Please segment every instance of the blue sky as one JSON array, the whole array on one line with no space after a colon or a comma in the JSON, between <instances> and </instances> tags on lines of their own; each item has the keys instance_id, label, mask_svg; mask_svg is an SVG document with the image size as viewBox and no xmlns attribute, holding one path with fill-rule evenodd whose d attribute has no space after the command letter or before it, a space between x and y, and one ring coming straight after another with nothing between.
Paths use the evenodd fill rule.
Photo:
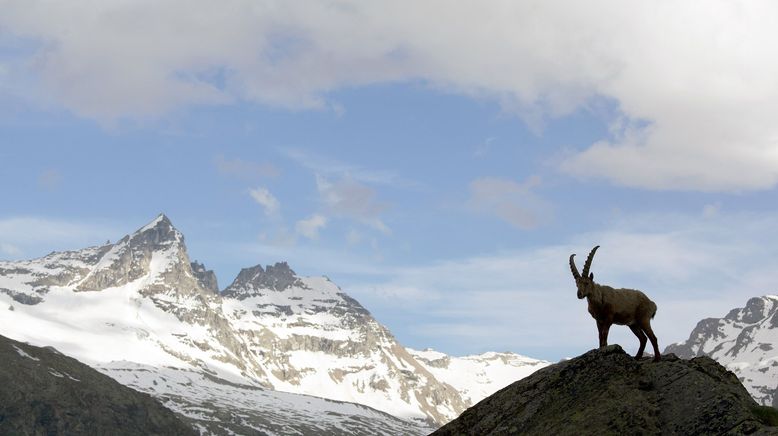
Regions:
<instances>
[{"instance_id":1,"label":"blue sky","mask_svg":"<svg viewBox=\"0 0 778 436\"><path fill-rule=\"evenodd\" d=\"M602 244L593 268L599 282L645 290L660 306L655 325L662 346L684 339L701 317L720 316L752 296L775 292L778 159L778 66L771 3L710 2L703 11L686 2L602 2L595 7L555 2L429 3L327 1L301 4L268 1L99 3L0 0L0 259L23 259L118 239L164 212L185 235L191 257L216 270L222 288L244 267L287 260L300 275L327 275L360 301L407 346L464 354L503 349L550 360L577 354L596 345L595 326L575 292L566 261L571 252L583 257L593 245ZM612 340L634 350L636 342L626 328L612 330Z\"/></svg>"}]
</instances>

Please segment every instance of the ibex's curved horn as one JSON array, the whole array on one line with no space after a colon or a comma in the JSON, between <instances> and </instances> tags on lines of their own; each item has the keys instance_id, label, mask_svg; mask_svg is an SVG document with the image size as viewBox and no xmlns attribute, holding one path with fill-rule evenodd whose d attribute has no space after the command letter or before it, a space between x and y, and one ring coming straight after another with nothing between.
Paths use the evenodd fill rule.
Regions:
<instances>
[{"instance_id":1,"label":"ibex's curved horn","mask_svg":"<svg viewBox=\"0 0 778 436\"><path fill-rule=\"evenodd\" d=\"M599 247L599 245L593 248L589 254L585 262L585 264L583 268L583 275L584 277L588 276L590 267L595 253L596 251Z\"/></svg>"},{"instance_id":2,"label":"ibex's curved horn","mask_svg":"<svg viewBox=\"0 0 778 436\"><path fill-rule=\"evenodd\" d=\"M571 254L569 260L570 267L573 275L575 279L579 279L581 277L574 262L574 258L575 254Z\"/></svg>"}]
</instances>

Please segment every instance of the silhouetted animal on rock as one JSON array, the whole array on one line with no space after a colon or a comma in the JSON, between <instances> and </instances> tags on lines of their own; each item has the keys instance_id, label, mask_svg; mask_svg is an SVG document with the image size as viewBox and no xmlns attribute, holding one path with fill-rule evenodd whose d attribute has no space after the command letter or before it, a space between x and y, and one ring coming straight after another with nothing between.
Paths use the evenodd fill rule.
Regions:
<instances>
[{"instance_id":1,"label":"silhouetted animal on rock","mask_svg":"<svg viewBox=\"0 0 778 436\"><path fill-rule=\"evenodd\" d=\"M648 337L654 349L654 361L660 361L660 354L656 337L651 328L650 321L656 314L657 306L641 291L630 289L615 289L609 286L594 283L594 276L589 271L594 255L599 246L595 246L589 254L584 264L583 273L579 274L574 261L575 254L571 254L569 262L572 273L576 282L578 299L588 299L588 311L596 321L599 334L599 347L606 347L609 330L612 324L627 325L640 341L640 346L635 358L640 359L643 354Z\"/></svg>"}]
</instances>

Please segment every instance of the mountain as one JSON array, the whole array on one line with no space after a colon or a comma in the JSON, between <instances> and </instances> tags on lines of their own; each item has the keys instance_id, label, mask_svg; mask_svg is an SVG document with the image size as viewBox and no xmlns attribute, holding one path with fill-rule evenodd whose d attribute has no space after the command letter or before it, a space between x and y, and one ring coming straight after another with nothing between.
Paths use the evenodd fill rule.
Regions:
<instances>
[{"instance_id":1,"label":"mountain","mask_svg":"<svg viewBox=\"0 0 778 436\"><path fill-rule=\"evenodd\" d=\"M617 345L611 345L544 368L508 386L470 408L457 418L436 431L432 435L517 435L638 434L689 435L717 434L738 435L778 435L778 411L756 404L735 376L709 357L682 360L673 355L664 355L661 362L653 363L647 358L637 362Z\"/></svg>"},{"instance_id":2,"label":"mountain","mask_svg":"<svg viewBox=\"0 0 778 436\"><path fill-rule=\"evenodd\" d=\"M745 307L732 309L724 318L709 318L701 320L693 330L686 341L667 346L664 353L676 353L679 357L688 358L699 356L710 356L736 374L758 403L778 407L778 337L778 296L769 295L749 299Z\"/></svg>"},{"instance_id":3,"label":"mountain","mask_svg":"<svg viewBox=\"0 0 778 436\"><path fill-rule=\"evenodd\" d=\"M258 265L243 269L225 290L219 294L215 275L201 263L189 260L183 236L164 214L143 227L113 244L59 253L28 261L0 262L0 308L0 333L35 344L51 345L130 386L153 395L200 427L226 429L253 428L282 428L290 420L316 424L315 420L291 418L295 413L302 417L311 401L341 417L344 402L359 403L403 419L402 423L385 419L387 415L361 407L352 420L367 427L391 429L384 434L421 434L450 420L488 393L542 365L508 356L458 360L447 370L435 359L408 350L360 304L325 277L299 277L284 261L264 267ZM319 403L314 400L273 396L275 391L324 397L337 402ZM231 403L246 405L257 402L255 417L239 423L251 413L248 405L242 415L229 412ZM300 408L286 414L268 412L276 403ZM460 382L465 370L479 375L472 384ZM159 381L177 379L188 380L168 387ZM213 423L221 419L230 424L225 428ZM203 410L200 422L196 418L198 407Z\"/></svg>"},{"instance_id":4,"label":"mountain","mask_svg":"<svg viewBox=\"0 0 778 436\"><path fill-rule=\"evenodd\" d=\"M548 366L550 362L535 359L513 353L503 352L504 353L489 352L478 355L455 357L428 348L422 351L408 349L411 355L438 379L449 384L457 389L462 395L464 400L470 405L474 404L513 382L529 375L541 368Z\"/></svg>"},{"instance_id":5,"label":"mountain","mask_svg":"<svg viewBox=\"0 0 778 436\"><path fill-rule=\"evenodd\" d=\"M0 336L0 387L0 435L67 434L161 435L196 435L195 431L149 395L127 388L113 379L51 348L41 348L22 343Z\"/></svg>"},{"instance_id":6,"label":"mountain","mask_svg":"<svg viewBox=\"0 0 778 436\"><path fill-rule=\"evenodd\" d=\"M236 328L248 341L258 360L267 371L270 384L277 390L316 395L326 394L327 398L366 404L402 417L432 420L436 423L443 423L457 416L466 406L455 388L438 380L400 345L388 330L374 319L367 310L325 277L300 278L286 263L278 263L264 269L260 266L243 269L223 293L225 309L232 314Z\"/></svg>"}]
</instances>

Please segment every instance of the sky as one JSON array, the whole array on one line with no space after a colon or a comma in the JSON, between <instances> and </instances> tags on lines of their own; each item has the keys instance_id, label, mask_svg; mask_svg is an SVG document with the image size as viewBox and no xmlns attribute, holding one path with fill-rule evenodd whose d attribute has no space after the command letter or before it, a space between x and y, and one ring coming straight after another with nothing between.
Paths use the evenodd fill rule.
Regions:
<instances>
[{"instance_id":1,"label":"sky","mask_svg":"<svg viewBox=\"0 0 778 436\"><path fill-rule=\"evenodd\" d=\"M644 290L659 306L653 325L662 347L686 339L699 319L721 316L755 296L777 293L778 227L778 5L768 1L490 1L330 1L300 2L248 0L89 1L0 0L0 260L26 259L116 240L164 213L185 236L190 257L215 270L222 289L245 267L285 261L300 275L326 275L363 305L406 346L460 355L505 350L552 361L576 355L597 346L596 325L575 293L568 256L576 252L579 264L593 246L601 245L591 268L600 284ZM634 353L638 342L627 328L614 327L610 339Z\"/></svg>"}]
</instances>

